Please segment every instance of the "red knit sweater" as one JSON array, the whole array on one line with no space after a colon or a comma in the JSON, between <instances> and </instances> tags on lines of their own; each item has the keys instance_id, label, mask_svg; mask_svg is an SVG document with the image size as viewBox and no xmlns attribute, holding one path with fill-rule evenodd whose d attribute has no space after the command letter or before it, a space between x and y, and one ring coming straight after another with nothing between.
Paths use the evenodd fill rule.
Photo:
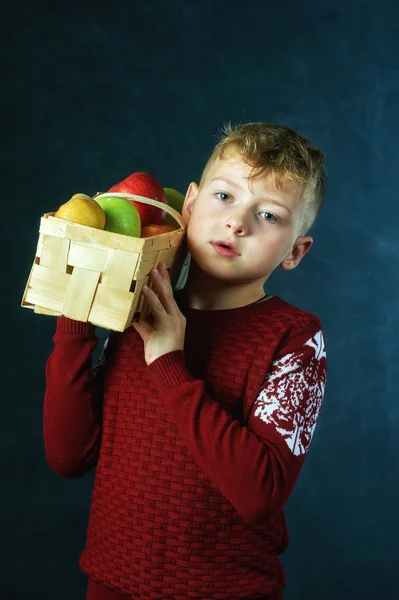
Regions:
<instances>
[{"instance_id":1,"label":"red knit sweater","mask_svg":"<svg viewBox=\"0 0 399 600\"><path fill-rule=\"evenodd\" d=\"M79 564L105 598L119 598L116 593L133 598L160 600L194 598L227 600L277 597L284 586L284 575L278 555L286 549L288 538L283 510L304 460L321 407L326 375L325 344L318 319L274 297L265 302L235 309L214 311L181 308L187 318L185 350L169 353L146 366L142 341L133 327L121 334L112 333L93 378L90 355L98 342L93 326L59 317L52 351L46 367L47 382L44 409L44 433L47 462L63 477L81 476L97 464L86 545Z\"/></svg>"}]
</instances>

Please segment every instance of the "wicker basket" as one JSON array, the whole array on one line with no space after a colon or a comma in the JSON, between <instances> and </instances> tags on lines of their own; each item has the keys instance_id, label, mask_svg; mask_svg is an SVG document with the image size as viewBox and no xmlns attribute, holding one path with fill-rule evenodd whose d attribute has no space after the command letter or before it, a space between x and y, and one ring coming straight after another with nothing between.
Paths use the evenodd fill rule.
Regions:
<instances>
[{"instance_id":1,"label":"wicker basket","mask_svg":"<svg viewBox=\"0 0 399 600\"><path fill-rule=\"evenodd\" d=\"M151 270L161 261L165 263L174 283L179 275L186 255L184 240L185 232L181 214L166 204L143 197L125 193L106 193L95 196L120 196L157 207L167 211L175 220L178 228L170 232L146 238L137 238L109 232L77 224L54 217L54 213L45 214L41 219L36 255L22 300L22 306L33 309L35 313L58 316L63 315L72 319L90 323L110 330L123 331L135 321L144 319L148 314L148 307L141 293L142 288L148 281Z\"/></svg>"}]
</instances>

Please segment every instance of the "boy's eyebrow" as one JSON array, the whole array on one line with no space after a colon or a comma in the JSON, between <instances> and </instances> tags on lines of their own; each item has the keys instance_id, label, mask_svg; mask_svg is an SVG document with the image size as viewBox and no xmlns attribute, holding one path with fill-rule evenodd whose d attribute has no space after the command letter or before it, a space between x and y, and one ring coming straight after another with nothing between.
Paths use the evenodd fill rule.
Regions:
<instances>
[{"instance_id":1,"label":"boy's eyebrow","mask_svg":"<svg viewBox=\"0 0 399 600\"><path fill-rule=\"evenodd\" d=\"M268 196L264 199L267 201L277 205L286 210L292 216L292 212L288 206L282 202L276 199L269 196ZM222 181L228 184L229 184L237 189L241 189L241 186L240 186L233 181L229 179L217 177L216 177L211 180L211 182L216 181Z\"/></svg>"},{"instance_id":2,"label":"boy's eyebrow","mask_svg":"<svg viewBox=\"0 0 399 600\"><path fill-rule=\"evenodd\" d=\"M292 212L290 208L285 204L281 202L274 198L268 197L267 196L266 200L271 202L271 203L279 206L284 209L291 215L292 215Z\"/></svg>"},{"instance_id":3,"label":"boy's eyebrow","mask_svg":"<svg viewBox=\"0 0 399 600\"><path fill-rule=\"evenodd\" d=\"M231 185L236 188L240 188L240 186L233 181L229 179L226 178L216 177L212 179L211 182L216 181L222 181Z\"/></svg>"}]
</instances>

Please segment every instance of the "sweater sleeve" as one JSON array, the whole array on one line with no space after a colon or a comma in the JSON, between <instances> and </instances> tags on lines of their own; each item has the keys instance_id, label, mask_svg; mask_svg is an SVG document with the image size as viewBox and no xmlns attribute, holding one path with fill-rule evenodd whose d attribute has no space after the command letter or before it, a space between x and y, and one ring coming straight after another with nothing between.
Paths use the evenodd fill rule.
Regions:
<instances>
[{"instance_id":1,"label":"sweater sleeve","mask_svg":"<svg viewBox=\"0 0 399 600\"><path fill-rule=\"evenodd\" d=\"M92 372L92 353L98 343L94 328L91 324L71 320L64 317L58 317L54 338L54 346L46 365L46 385L43 416L43 429L46 459L49 466L62 477L77 477L83 475L96 465L98 456L101 431L102 386L106 350L105 346L96 368Z\"/></svg>"},{"instance_id":2,"label":"sweater sleeve","mask_svg":"<svg viewBox=\"0 0 399 600\"><path fill-rule=\"evenodd\" d=\"M162 391L162 397L188 448L212 483L232 504L247 523L261 523L276 511L282 509L291 492L304 460L318 417L323 397L326 377L326 355L323 335L319 327L315 326L291 336L276 355L252 408L247 422L243 425L206 393L204 381L196 380L186 369L183 352L179 351L164 355L149 365Z\"/></svg>"}]
</instances>

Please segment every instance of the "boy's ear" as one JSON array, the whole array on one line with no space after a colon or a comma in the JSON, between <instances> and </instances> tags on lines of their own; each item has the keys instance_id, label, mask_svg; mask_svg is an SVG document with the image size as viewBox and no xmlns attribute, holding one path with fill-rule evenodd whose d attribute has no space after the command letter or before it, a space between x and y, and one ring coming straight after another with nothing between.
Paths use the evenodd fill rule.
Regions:
<instances>
[{"instance_id":1,"label":"boy's ear","mask_svg":"<svg viewBox=\"0 0 399 600\"><path fill-rule=\"evenodd\" d=\"M308 236L299 236L296 240L290 252L286 257L280 264L280 267L284 270L288 271L294 269L300 262L305 255L310 249L313 244L313 239Z\"/></svg>"},{"instance_id":2,"label":"boy's ear","mask_svg":"<svg viewBox=\"0 0 399 600\"><path fill-rule=\"evenodd\" d=\"M197 196L199 190L199 186L195 182L191 182L188 188L186 193L185 198L182 209L182 214L185 225L187 225L191 214L194 202Z\"/></svg>"}]
</instances>

